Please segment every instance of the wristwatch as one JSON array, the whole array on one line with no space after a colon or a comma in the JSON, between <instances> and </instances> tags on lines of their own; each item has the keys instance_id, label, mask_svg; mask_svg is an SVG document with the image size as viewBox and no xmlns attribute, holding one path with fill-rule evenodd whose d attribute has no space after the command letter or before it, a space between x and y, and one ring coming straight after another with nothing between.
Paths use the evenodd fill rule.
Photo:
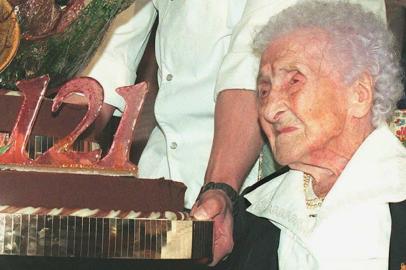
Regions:
<instances>
[{"instance_id":1,"label":"wristwatch","mask_svg":"<svg viewBox=\"0 0 406 270\"><path fill-rule=\"evenodd\" d=\"M228 196L232 203L233 205L236 200L238 196L238 193L229 185L225 183L218 182L209 182L202 186L202 187L199 193L198 199L199 199L201 195L205 192L209 190L221 190Z\"/></svg>"}]
</instances>

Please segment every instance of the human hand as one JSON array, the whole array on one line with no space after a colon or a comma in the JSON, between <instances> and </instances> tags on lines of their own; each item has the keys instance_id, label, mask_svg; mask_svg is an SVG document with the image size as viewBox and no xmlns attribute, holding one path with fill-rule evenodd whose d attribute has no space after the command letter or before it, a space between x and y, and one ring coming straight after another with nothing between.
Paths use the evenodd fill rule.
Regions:
<instances>
[{"instance_id":1,"label":"human hand","mask_svg":"<svg viewBox=\"0 0 406 270\"><path fill-rule=\"evenodd\" d=\"M209 266L214 266L232 251L234 243L233 238L233 227L232 204L228 196L222 190L208 190L201 195L198 201L196 201L191 211L191 215L198 220L213 220L214 224L213 233L213 259Z\"/></svg>"}]
</instances>

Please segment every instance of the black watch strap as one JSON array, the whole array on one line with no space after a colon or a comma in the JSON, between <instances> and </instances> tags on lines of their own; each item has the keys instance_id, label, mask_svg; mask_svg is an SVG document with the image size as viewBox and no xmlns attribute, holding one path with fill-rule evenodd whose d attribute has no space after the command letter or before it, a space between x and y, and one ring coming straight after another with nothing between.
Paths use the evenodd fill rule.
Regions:
<instances>
[{"instance_id":1,"label":"black watch strap","mask_svg":"<svg viewBox=\"0 0 406 270\"><path fill-rule=\"evenodd\" d=\"M225 183L209 182L202 186L198 198L205 192L209 190L222 190L228 196L232 203L234 203L236 200L238 196L238 193L229 185Z\"/></svg>"}]
</instances>

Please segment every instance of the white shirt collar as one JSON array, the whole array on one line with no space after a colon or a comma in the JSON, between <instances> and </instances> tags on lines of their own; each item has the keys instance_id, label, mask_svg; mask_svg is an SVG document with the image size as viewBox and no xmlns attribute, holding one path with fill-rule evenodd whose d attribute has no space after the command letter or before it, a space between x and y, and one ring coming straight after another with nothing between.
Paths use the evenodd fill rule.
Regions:
<instances>
[{"instance_id":1,"label":"white shirt collar","mask_svg":"<svg viewBox=\"0 0 406 270\"><path fill-rule=\"evenodd\" d=\"M406 199L406 150L390 131L387 126L383 125L372 132L361 145L348 163L332 189L327 196L320 210L317 220L324 218L332 211L346 207L350 207L355 204L371 202L380 202L385 203L402 201ZM251 203L248 211L258 216L270 219L279 227L286 227L297 235L305 235L313 229L308 227L308 218L303 191L303 173L292 170L278 177L258 188L245 196Z\"/></svg>"}]
</instances>

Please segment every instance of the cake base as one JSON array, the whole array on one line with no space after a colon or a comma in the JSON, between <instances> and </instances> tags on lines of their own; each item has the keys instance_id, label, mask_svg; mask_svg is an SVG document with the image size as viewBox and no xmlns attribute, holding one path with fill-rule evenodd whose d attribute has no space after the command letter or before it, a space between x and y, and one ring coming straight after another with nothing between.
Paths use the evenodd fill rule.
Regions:
<instances>
[{"instance_id":1,"label":"cake base","mask_svg":"<svg viewBox=\"0 0 406 270\"><path fill-rule=\"evenodd\" d=\"M199 259L210 260L212 253L212 221L195 221L186 213L182 213L184 193L187 188L181 183L160 179L150 180L131 177L56 173L9 171L0 171L0 234L0 256L80 258L96 258L104 260L121 259L143 260L148 259Z\"/></svg>"},{"instance_id":2,"label":"cake base","mask_svg":"<svg viewBox=\"0 0 406 270\"><path fill-rule=\"evenodd\" d=\"M25 256L60 257L94 258L107 259L195 259L210 258L212 249L212 222L208 221L155 219L130 219L86 217L9 214L0 213L0 255Z\"/></svg>"}]
</instances>

